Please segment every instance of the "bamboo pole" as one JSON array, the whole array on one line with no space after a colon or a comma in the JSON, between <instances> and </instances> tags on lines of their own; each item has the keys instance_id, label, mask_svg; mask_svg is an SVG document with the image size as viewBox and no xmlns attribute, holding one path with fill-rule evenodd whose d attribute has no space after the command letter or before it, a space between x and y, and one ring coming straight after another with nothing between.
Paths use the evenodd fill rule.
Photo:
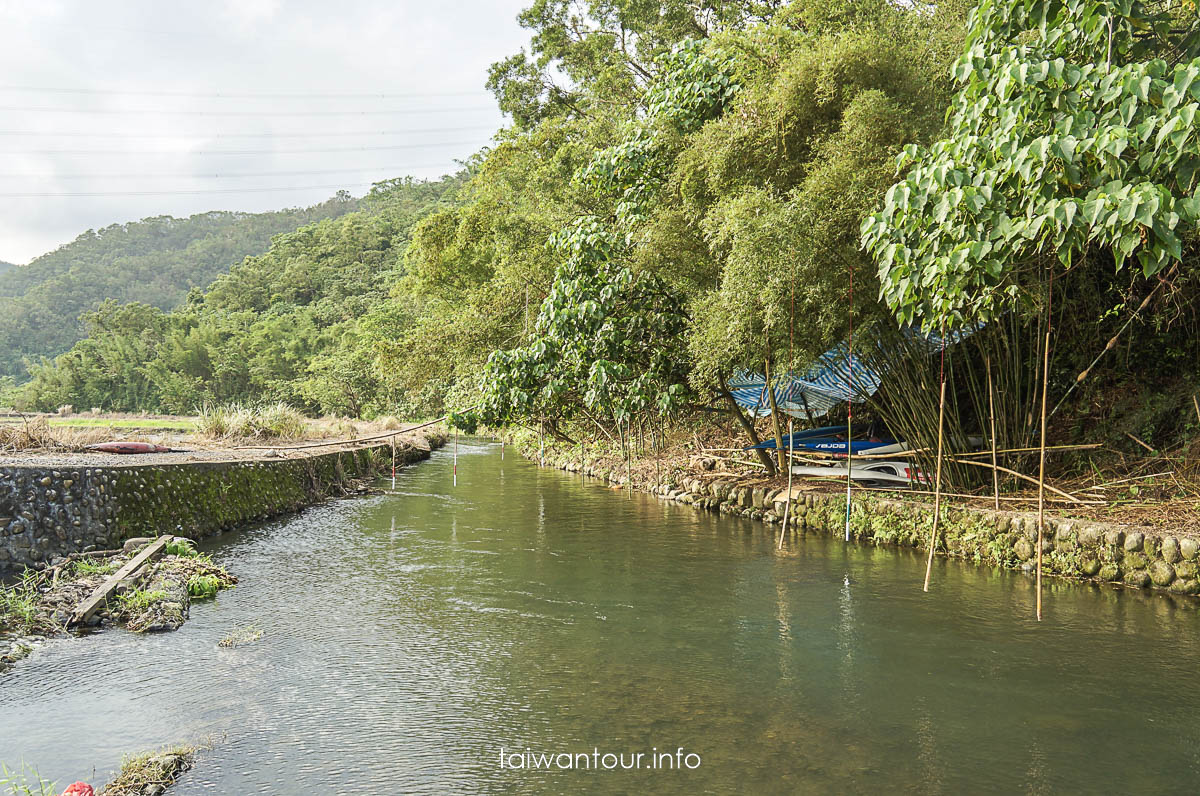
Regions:
<instances>
[{"instance_id":1,"label":"bamboo pole","mask_svg":"<svg viewBox=\"0 0 1200 796\"><path fill-rule=\"evenodd\" d=\"M393 435L391 439L392 474L391 483L391 487L393 491L396 489L396 439Z\"/></svg>"},{"instance_id":2,"label":"bamboo pole","mask_svg":"<svg viewBox=\"0 0 1200 796\"><path fill-rule=\"evenodd\" d=\"M1050 296L1047 306L1043 359L1040 442L1038 488L1038 510L1036 592L1036 619L1041 622L1042 614L1042 585L1043 553L1045 494L1046 487L1045 480L1047 417L1048 378L1053 292L1053 271L1051 271Z\"/></svg>"},{"instance_id":3,"label":"bamboo pole","mask_svg":"<svg viewBox=\"0 0 1200 796\"><path fill-rule=\"evenodd\" d=\"M941 382L939 405L937 456L935 482L935 498L933 523L929 546L929 550L923 590L928 593L932 567L940 521L941 491L944 436L944 418L946 386L943 370Z\"/></svg>"},{"instance_id":4,"label":"bamboo pole","mask_svg":"<svg viewBox=\"0 0 1200 796\"><path fill-rule=\"evenodd\" d=\"M457 470L458 448L458 432L456 428L454 436L453 470L453 486L457 487Z\"/></svg>"},{"instance_id":5,"label":"bamboo pole","mask_svg":"<svg viewBox=\"0 0 1200 796\"><path fill-rule=\"evenodd\" d=\"M783 542L787 532L790 515L790 508L792 492L792 467L791 463L792 451L792 444L793 422L789 418L788 429L788 460L787 473L788 477L787 486L787 498L785 504L785 510L779 539L777 549L781 550L783 546Z\"/></svg>"},{"instance_id":6,"label":"bamboo pole","mask_svg":"<svg viewBox=\"0 0 1200 796\"><path fill-rule=\"evenodd\" d=\"M994 407L994 392L991 367L991 358L989 354L985 359L989 404L990 444L993 469L993 486L994 504L997 512L1000 508L999 483L999 472L996 468L997 464L997 446Z\"/></svg>"},{"instance_id":7,"label":"bamboo pole","mask_svg":"<svg viewBox=\"0 0 1200 796\"><path fill-rule=\"evenodd\" d=\"M1035 479L1008 468L997 465L994 465L995 469L1036 485L1043 485L1045 489L1057 494L1073 503L1080 503L1082 502L1070 494L1044 483L1044 479ZM956 463L989 468L994 466L984 462L978 462L953 456L953 459Z\"/></svg>"},{"instance_id":8,"label":"bamboo pole","mask_svg":"<svg viewBox=\"0 0 1200 796\"><path fill-rule=\"evenodd\" d=\"M626 482L627 492L631 497L633 489L631 470L631 442L632 444L630 421L628 418L626 421L625 446L626 462Z\"/></svg>"}]
</instances>

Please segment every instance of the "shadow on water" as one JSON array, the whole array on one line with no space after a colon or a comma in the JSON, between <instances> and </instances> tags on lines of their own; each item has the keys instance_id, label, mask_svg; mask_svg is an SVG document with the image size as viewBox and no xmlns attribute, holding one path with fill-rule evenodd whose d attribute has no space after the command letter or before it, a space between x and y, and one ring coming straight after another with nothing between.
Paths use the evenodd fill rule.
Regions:
<instances>
[{"instance_id":1,"label":"shadow on water","mask_svg":"<svg viewBox=\"0 0 1200 796\"><path fill-rule=\"evenodd\" d=\"M1033 623L1031 583L1022 575L939 561L931 595L920 592L924 561L911 552L844 545L836 540L810 537L776 553L769 531L751 523L610 490L594 481L543 469L477 441L460 447L459 486L452 488L449 452L401 473L394 493L330 503L290 518L211 540L204 546L243 580L239 588L193 610L193 619L177 633L150 637L109 630L102 639L53 641L0 681L0 761L31 763L61 782L114 769L123 754L206 734L220 739L173 793L763 793L900 791L918 793L1194 792L1200 779L1200 696L1192 685L1200 638L1196 609L1161 597L1067 584L1052 585L1044 623ZM500 768L500 748L518 752L644 754L641 771L514 771ZM700 756L696 770L646 769L653 749ZM263 639L245 647L218 649L220 637L250 623L264 629Z\"/></svg>"}]
</instances>

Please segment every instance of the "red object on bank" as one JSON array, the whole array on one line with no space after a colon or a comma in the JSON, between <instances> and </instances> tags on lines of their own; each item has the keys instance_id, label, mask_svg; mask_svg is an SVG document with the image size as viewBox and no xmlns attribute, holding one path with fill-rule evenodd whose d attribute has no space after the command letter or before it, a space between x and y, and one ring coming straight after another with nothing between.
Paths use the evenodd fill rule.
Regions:
<instances>
[{"instance_id":1,"label":"red object on bank","mask_svg":"<svg viewBox=\"0 0 1200 796\"><path fill-rule=\"evenodd\" d=\"M171 448L143 442L108 442L88 446L88 450L107 453L122 454L128 454L166 453L173 452Z\"/></svg>"},{"instance_id":2,"label":"red object on bank","mask_svg":"<svg viewBox=\"0 0 1200 796\"><path fill-rule=\"evenodd\" d=\"M62 796L95 796L93 788L89 785L80 781L72 784L63 792Z\"/></svg>"}]
</instances>

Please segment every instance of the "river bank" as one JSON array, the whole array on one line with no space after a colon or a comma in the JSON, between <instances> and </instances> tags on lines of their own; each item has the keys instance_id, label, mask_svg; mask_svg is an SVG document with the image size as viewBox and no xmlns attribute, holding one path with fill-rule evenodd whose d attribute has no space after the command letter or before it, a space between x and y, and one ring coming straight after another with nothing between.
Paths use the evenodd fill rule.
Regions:
<instances>
[{"instance_id":1,"label":"river bank","mask_svg":"<svg viewBox=\"0 0 1200 796\"><path fill-rule=\"evenodd\" d=\"M526 438L516 442L523 456L546 466L605 480L612 485L633 489L698 509L744 517L777 528L787 511L790 538L809 533L842 537L873 546L898 546L928 551L933 522L933 503L929 496L855 488L852 494L848 517L844 481L841 485L796 481L789 492L786 479L726 471L722 461L701 455L691 457L687 466L649 467L643 460L636 468L604 455L588 456L585 449ZM1200 533L1159 532L1152 526L1100 521L1073 515L1057 506L1047 518L1042 543L1044 576L1162 591L1185 598L1188 605L1200 605ZM936 554L1032 574L1037 553L1037 512L943 504Z\"/></svg>"},{"instance_id":2,"label":"river bank","mask_svg":"<svg viewBox=\"0 0 1200 796\"><path fill-rule=\"evenodd\" d=\"M351 441L312 443L124 456L84 453L29 453L0 457L0 578L11 577L26 567L43 567L70 553L119 548L129 538L175 532L198 539L305 507L347 493L392 465L393 448L389 440ZM423 460L447 439L443 431L427 429L406 436L394 447L397 467Z\"/></svg>"}]
</instances>

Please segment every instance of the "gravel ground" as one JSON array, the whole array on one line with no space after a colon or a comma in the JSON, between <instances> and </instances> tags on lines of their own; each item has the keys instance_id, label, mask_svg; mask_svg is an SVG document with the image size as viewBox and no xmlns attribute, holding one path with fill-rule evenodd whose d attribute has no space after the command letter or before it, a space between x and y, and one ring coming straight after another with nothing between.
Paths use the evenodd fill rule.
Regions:
<instances>
[{"instance_id":1,"label":"gravel ground","mask_svg":"<svg viewBox=\"0 0 1200 796\"><path fill-rule=\"evenodd\" d=\"M154 466L208 461L219 462L242 461L268 461L283 458L300 458L342 450L354 450L375 445L386 445L387 439L364 443L336 442L327 445L299 450L290 450L286 447L265 450L197 449L174 453L123 455L83 452L79 453L29 452L0 455L0 467L69 468Z\"/></svg>"}]
</instances>

